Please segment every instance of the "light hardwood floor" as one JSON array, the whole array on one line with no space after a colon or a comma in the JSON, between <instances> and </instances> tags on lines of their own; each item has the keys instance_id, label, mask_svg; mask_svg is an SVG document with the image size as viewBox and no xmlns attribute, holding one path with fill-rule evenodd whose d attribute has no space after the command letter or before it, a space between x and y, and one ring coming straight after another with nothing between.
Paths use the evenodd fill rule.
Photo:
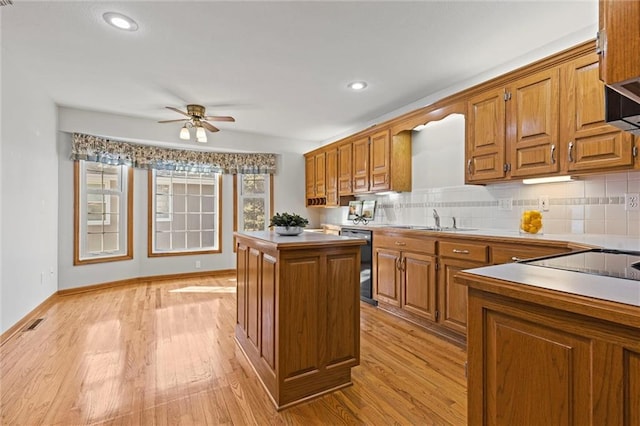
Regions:
<instances>
[{"instance_id":1,"label":"light hardwood floor","mask_svg":"<svg viewBox=\"0 0 640 426\"><path fill-rule=\"evenodd\" d=\"M220 424L251 425L283 424L458 425L466 424L466 380L464 374L465 351L411 324L365 304L361 304L361 365L352 370L353 386L279 412L276 411L253 371L234 341L235 311L235 280L230 276L156 282L57 297L55 303L41 316L45 319L34 330L20 332L0 348L1 425L62 425L85 424L134 425ZM207 287L210 292L174 292L188 286Z\"/></svg>"}]
</instances>

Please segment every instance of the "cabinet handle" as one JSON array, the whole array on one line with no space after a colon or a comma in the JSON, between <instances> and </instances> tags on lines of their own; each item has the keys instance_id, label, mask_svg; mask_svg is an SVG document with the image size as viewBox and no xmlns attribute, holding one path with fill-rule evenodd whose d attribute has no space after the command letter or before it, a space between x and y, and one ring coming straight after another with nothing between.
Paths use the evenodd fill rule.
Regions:
<instances>
[{"instance_id":1,"label":"cabinet handle","mask_svg":"<svg viewBox=\"0 0 640 426\"><path fill-rule=\"evenodd\" d=\"M468 174L471 175L472 175L472 161L470 158L467 163Z\"/></svg>"},{"instance_id":2,"label":"cabinet handle","mask_svg":"<svg viewBox=\"0 0 640 426\"><path fill-rule=\"evenodd\" d=\"M572 153L573 149L573 141L569 142L568 151L568 160L569 162L573 162L573 157Z\"/></svg>"},{"instance_id":3,"label":"cabinet handle","mask_svg":"<svg viewBox=\"0 0 640 426\"><path fill-rule=\"evenodd\" d=\"M555 144L552 144L550 150L551 159L551 163L554 164L556 163L555 154L556 147Z\"/></svg>"},{"instance_id":4,"label":"cabinet handle","mask_svg":"<svg viewBox=\"0 0 640 426\"><path fill-rule=\"evenodd\" d=\"M512 256L511 259L513 262L517 262L521 260L521 259L515 256Z\"/></svg>"},{"instance_id":5,"label":"cabinet handle","mask_svg":"<svg viewBox=\"0 0 640 426\"><path fill-rule=\"evenodd\" d=\"M463 249L453 249L452 252L458 254L468 254L470 253L469 250Z\"/></svg>"},{"instance_id":6,"label":"cabinet handle","mask_svg":"<svg viewBox=\"0 0 640 426\"><path fill-rule=\"evenodd\" d=\"M397 241L395 243L396 246L406 246L406 243L405 242Z\"/></svg>"},{"instance_id":7,"label":"cabinet handle","mask_svg":"<svg viewBox=\"0 0 640 426\"><path fill-rule=\"evenodd\" d=\"M395 261L395 267L397 270L401 270L400 264L400 260L398 257Z\"/></svg>"}]
</instances>

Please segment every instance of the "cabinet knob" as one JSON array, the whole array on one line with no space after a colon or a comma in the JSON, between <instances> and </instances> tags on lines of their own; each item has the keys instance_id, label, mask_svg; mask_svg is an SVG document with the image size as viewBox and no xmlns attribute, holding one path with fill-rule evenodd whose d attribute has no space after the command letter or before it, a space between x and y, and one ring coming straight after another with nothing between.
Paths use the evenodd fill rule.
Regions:
<instances>
[{"instance_id":1,"label":"cabinet knob","mask_svg":"<svg viewBox=\"0 0 640 426\"><path fill-rule=\"evenodd\" d=\"M511 257L511 259L513 262L517 262L521 260L521 259L515 256Z\"/></svg>"},{"instance_id":2,"label":"cabinet knob","mask_svg":"<svg viewBox=\"0 0 640 426\"><path fill-rule=\"evenodd\" d=\"M467 163L467 168L469 176L470 175L472 175L472 161L470 158Z\"/></svg>"}]
</instances>

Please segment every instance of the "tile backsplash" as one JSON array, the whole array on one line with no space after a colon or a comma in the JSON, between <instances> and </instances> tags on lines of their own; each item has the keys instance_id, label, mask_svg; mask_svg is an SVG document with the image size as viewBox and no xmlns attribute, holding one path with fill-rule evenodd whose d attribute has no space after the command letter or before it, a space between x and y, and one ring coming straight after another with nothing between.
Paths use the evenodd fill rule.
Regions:
<instances>
[{"instance_id":1,"label":"tile backsplash","mask_svg":"<svg viewBox=\"0 0 640 426\"><path fill-rule=\"evenodd\" d=\"M549 199L548 211L543 211L543 232L547 234L604 234L640 236L640 210L625 210L625 194L640 193L640 170L620 173L582 177L570 182L532 185L525 185L519 182L482 186L466 185L418 190L412 192L378 196L370 195L358 197L363 200L373 199L377 201L374 223L417 225L434 225L433 209L437 210L443 226L452 226L454 216L458 226L489 229L518 229L521 214L523 210L540 209L540 198ZM347 207L322 210L320 222L347 224Z\"/></svg>"}]
</instances>

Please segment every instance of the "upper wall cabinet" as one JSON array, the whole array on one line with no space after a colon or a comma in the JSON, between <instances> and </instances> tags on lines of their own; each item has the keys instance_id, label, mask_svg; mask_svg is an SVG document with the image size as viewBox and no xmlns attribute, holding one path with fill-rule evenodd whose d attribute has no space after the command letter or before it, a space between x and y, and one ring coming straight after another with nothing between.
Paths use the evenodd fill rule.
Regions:
<instances>
[{"instance_id":1,"label":"upper wall cabinet","mask_svg":"<svg viewBox=\"0 0 640 426\"><path fill-rule=\"evenodd\" d=\"M411 135L409 131L404 131L392 136L389 128L367 135L357 136L349 140L340 142L337 148L338 152L338 193L340 197L349 195L387 191L411 191Z\"/></svg>"},{"instance_id":2,"label":"upper wall cabinet","mask_svg":"<svg viewBox=\"0 0 640 426\"><path fill-rule=\"evenodd\" d=\"M624 168L628 168L634 164L633 136L629 133L622 131L605 123L605 110L604 85L599 79L598 55L594 53L570 62L563 67L563 77L561 87L563 106L569 114L562 115L563 121L560 128L561 132L561 141L565 142L563 153L563 161L568 172L577 172L590 170Z\"/></svg>"},{"instance_id":3,"label":"upper wall cabinet","mask_svg":"<svg viewBox=\"0 0 640 426\"><path fill-rule=\"evenodd\" d=\"M535 72L524 76L503 87L491 88L469 98L468 103L466 154L466 183L484 183L538 176L551 176L557 174L605 172L633 167L635 151L633 136L605 123L604 110L604 86L598 77L598 58L595 53L586 51Z\"/></svg>"},{"instance_id":4,"label":"upper wall cabinet","mask_svg":"<svg viewBox=\"0 0 640 426\"><path fill-rule=\"evenodd\" d=\"M383 191L411 191L411 131L402 131L392 137L389 127L376 132L342 141L305 154L306 206L332 207L346 204L355 194L372 193Z\"/></svg>"},{"instance_id":5,"label":"upper wall cabinet","mask_svg":"<svg viewBox=\"0 0 640 426\"><path fill-rule=\"evenodd\" d=\"M599 18L598 51L600 55L600 78L605 84L611 85L628 96L640 99L640 61L637 56L640 49L640 1L599 0Z\"/></svg>"},{"instance_id":6,"label":"upper wall cabinet","mask_svg":"<svg viewBox=\"0 0 640 426\"><path fill-rule=\"evenodd\" d=\"M522 78L507 86L489 90L471 98L468 103L467 136L467 182L471 183L503 179L510 170L510 176L521 177L552 173L559 170L557 146L559 127L559 69L553 68Z\"/></svg>"}]
</instances>

